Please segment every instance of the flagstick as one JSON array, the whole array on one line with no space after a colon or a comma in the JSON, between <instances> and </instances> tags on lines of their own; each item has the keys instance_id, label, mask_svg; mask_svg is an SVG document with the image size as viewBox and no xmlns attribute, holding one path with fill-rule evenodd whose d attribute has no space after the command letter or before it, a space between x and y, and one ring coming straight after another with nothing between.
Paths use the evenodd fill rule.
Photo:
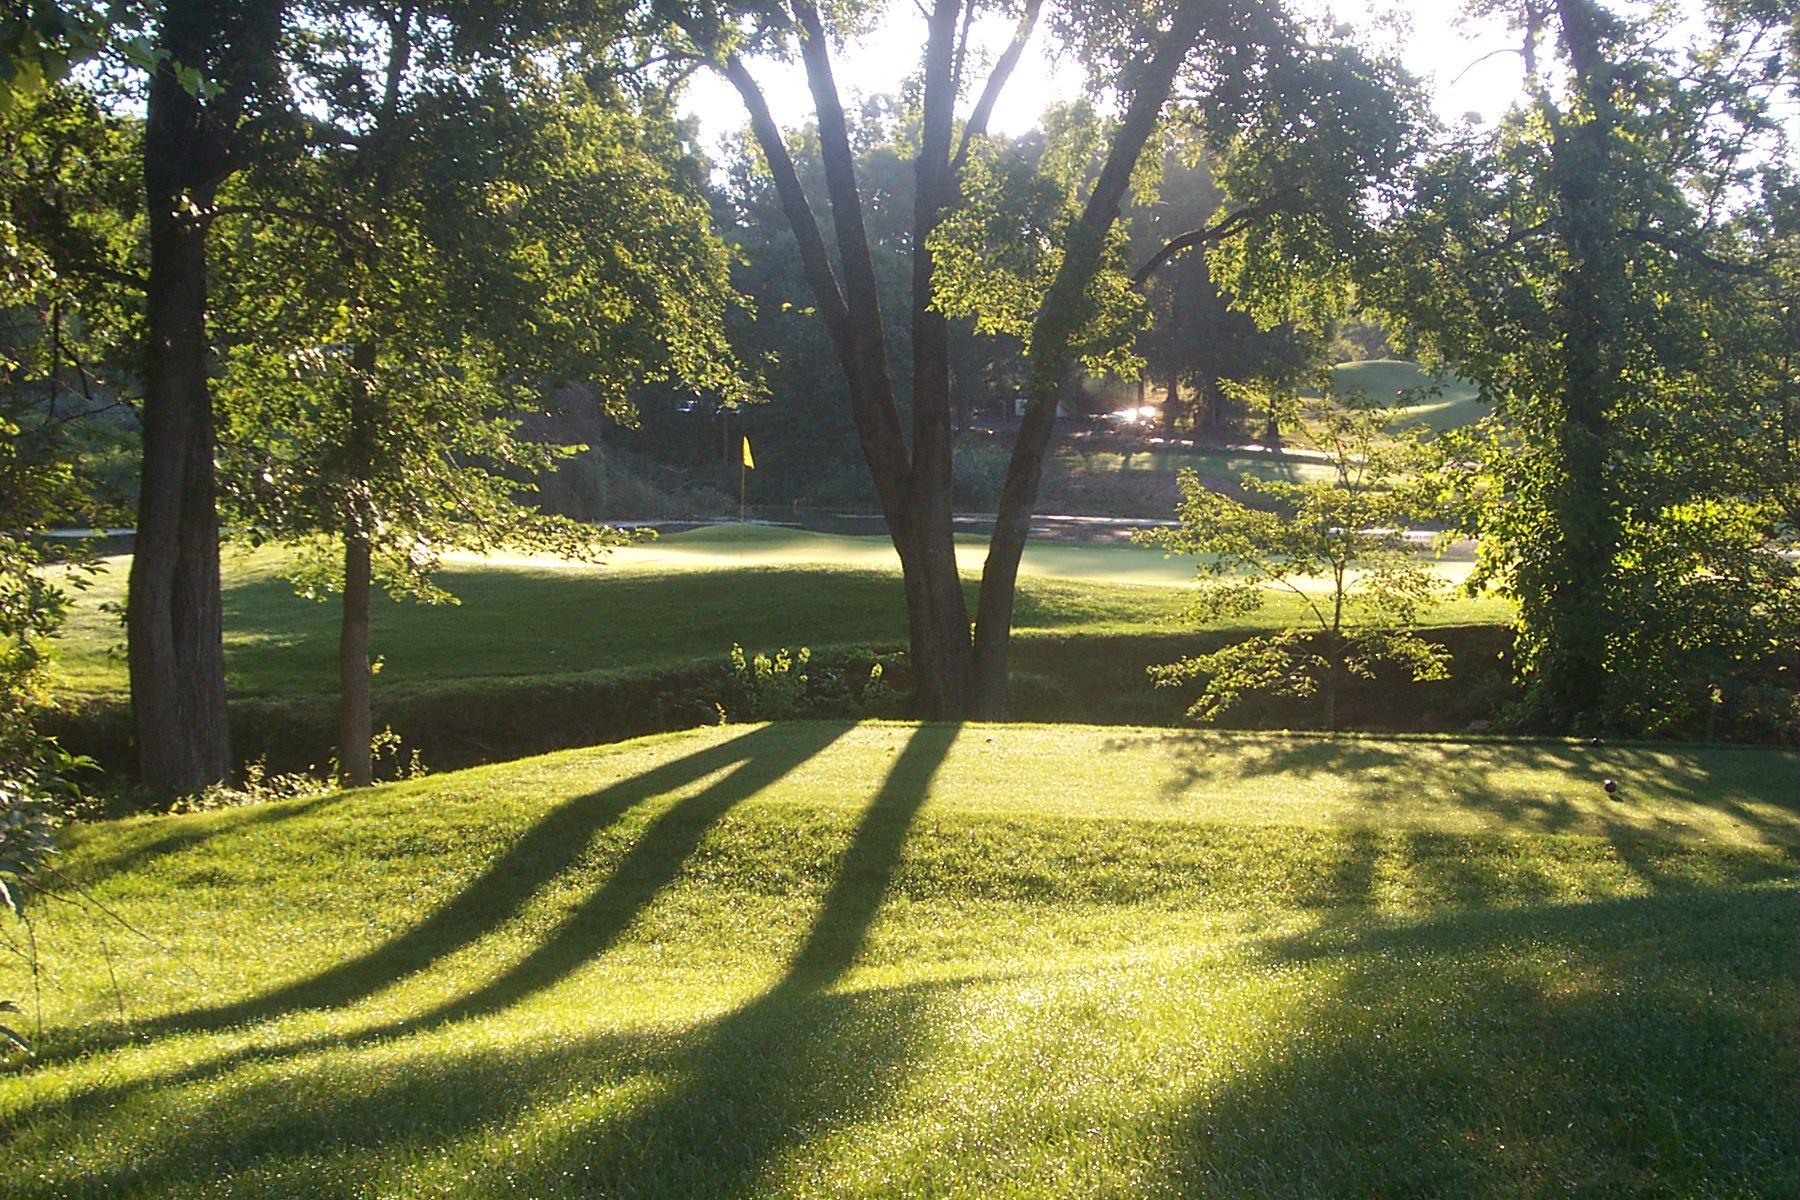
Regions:
<instances>
[{"instance_id":1,"label":"flagstick","mask_svg":"<svg viewBox=\"0 0 1800 1200\"><path fill-rule=\"evenodd\" d=\"M740 560L744 555L745 528L746 522L746 487L747 467L741 447L740 463Z\"/></svg>"}]
</instances>

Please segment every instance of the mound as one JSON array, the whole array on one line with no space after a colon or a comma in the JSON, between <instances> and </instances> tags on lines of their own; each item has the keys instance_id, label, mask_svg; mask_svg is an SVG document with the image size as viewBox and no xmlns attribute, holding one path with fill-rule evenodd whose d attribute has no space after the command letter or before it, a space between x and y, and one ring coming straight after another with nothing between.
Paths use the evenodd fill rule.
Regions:
<instances>
[{"instance_id":1,"label":"mound","mask_svg":"<svg viewBox=\"0 0 1800 1200\"><path fill-rule=\"evenodd\" d=\"M1795 1180L1795 755L1781 751L1293 737L1071 727L864 725L727 726L264 808L96 825L73 831L62 872L73 887L158 941L45 906L37 930L47 968L41 1055L0 1080L9 1150L0 1189L13 1196L561 1196L1518 1194L1556 1191L1778 1194ZM30 994L16 963L3 986Z\"/></svg>"}]
</instances>

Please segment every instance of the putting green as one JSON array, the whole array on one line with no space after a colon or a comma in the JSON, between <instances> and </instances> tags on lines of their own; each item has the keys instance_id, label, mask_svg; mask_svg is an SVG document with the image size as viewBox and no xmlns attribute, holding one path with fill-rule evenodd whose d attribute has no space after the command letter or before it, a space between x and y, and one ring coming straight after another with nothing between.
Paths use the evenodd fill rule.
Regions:
<instances>
[{"instance_id":1,"label":"putting green","mask_svg":"<svg viewBox=\"0 0 1800 1200\"><path fill-rule=\"evenodd\" d=\"M614 552L603 569L697 569L814 565L899 569L899 559L886 535L846 535L761 525L718 525L663 535L654 541ZM1186 585L1194 581L1193 557L1166 555L1162 550L1129 542L1074 542L1039 539L1028 543L1021 561L1021 574L1062 579L1137 584ZM987 537L970 534L957 536L957 562L963 571L980 572L987 554ZM587 569L584 565L555 559L502 555L454 555L454 561L485 562L491 565L552 566ZM1432 561L1433 570L1454 585L1466 580L1473 564L1467 561L1441 559ZM1298 581L1302 591L1327 590L1326 580Z\"/></svg>"}]
</instances>

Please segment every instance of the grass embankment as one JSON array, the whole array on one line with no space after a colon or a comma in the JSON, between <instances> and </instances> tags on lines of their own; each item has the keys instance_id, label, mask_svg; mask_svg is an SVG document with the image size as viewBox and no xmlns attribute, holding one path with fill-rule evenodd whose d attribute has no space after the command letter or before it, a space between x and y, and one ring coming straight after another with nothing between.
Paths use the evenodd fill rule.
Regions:
<instances>
[{"instance_id":1,"label":"grass embankment","mask_svg":"<svg viewBox=\"0 0 1800 1200\"><path fill-rule=\"evenodd\" d=\"M753 651L789 646L903 648L907 629L897 565L886 538L846 537L782 529L720 527L667 536L601 566L465 560L447 564L442 581L462 603L442 606L377 602L372 613L372 646L383 662L375 683L377 729L387 723L438 766L457 765L692 724L713 713L711 695L733 641ZM1142 667L1193 649L1177 620L1192 565L1132 544L1080 545L1046 542L1030 548L1017 605L1018 712L1035 717L1146 721L1178 718L1180 698L1152 690ZM338 607L300 599L278 573L282 558L268 551L225 559L225 613L228 684L234 700L234 741L241 756L285 770L325 762L334 738ZM119 768L129 762L128 686L117 618L102 607L122 601L129 560L115 558L76 605L59 648L62 716L49 722L65 743ZM1503 602L1463 600L1435 614L1445 624L1505 622L1511 611ZM1296 619L1299 600L1276 596L1265 611L1233 624L1244 631ZM984 547L970 538L964 546L971 600ZM1493 670L1490 650L1474 667Z\"/></svg>"},{"instance_id":2,"label":"grass embankment","mask_svg":"<svg viewBox=\"0 0 1800 1200\"><path fill-rule=\"evenodd\" d=\"M1453 375L1434 381L1418 364L1402 360L1382 359L1339 364L1333 368L1336 389L1341 397L1359 389L1371 399L1386 404L1394 404L1403 393L1437 386L1437 395L1420 397L1422 402L1401 409L1401 422L1423 425L1438 432L1471 424L1491 412L1491 406L1481 403L1475 386Z\"/></svg>"},{"instance_id":3,"label":"grass embankment","mask_svg":"<svg viewBox=\"0 0 1800 1200\"><path fill-rule=\"evenodd\" d=\"M58 906L41 909L37 938L46 962L42 1054L0 1078L0 1193L23 1197L804 1196L1793 1195L1796 1173L1795 756L1790 752L1315 738L1086 728L795 724L699 731L297 803L78 828L62 871L166 949ZM0 993L29 997L29 978L9 961Z\"/></svg>"}]
</instances>

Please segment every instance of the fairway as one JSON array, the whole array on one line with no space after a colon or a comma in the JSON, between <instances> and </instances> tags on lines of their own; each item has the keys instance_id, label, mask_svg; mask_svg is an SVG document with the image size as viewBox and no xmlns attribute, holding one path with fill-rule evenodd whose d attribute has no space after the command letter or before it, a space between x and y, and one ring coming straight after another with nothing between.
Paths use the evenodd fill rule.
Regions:
<instances>
[{"instance_id":1,"label":"fairway","mask_svg":"<svg viewBox=\"0 0 1800 1200\"><path fill-rule=\"evenodd\" d=\"M892 546L885 537L854 537L763 526L717 526L665 536L592 565L519 558L457 558L445 565L440 581L461 603L435 606L390 602L378 594L372 607L373 647L383 662L376 693L471 679L546 676L724 660L734 641L752 649L859 644L903 646L907 640L902 585ZM1176 627L1191 566L1146 546L1041 541L1028 549L1014 614L1019 633L1168 633ZM236 698L330 694L337 682L338 604L304 600L279 574L280 552L229 553L224 562L225 639L229 688ZM111 610L123 600L129 557L114 557L78 600L57 644L58 693L65 698L123 697L127 690L122 628ZM1434 624L1499 623L1511 620L1512 606L1495 597L1449 603L1432 615ZM1298 600L1276 596L1264 611L1234 621L1231 627L1264 628L1298 617ZM970 537L959 548L972 601L983 549ZM1447 561L1442 567L1451 578L1469 565Z\"/></svg>"},{"instance_id":2,"label":"fairway","mask_svg":"<svg viewBox=\"0 0 1800 1200\"><path fill-rule=\"evenodd\" d=\"M1796 1186L1795 754L1786 751L1288 736L1065 727L796 724L699 730L282 805L75 828L61 871L143 936L61 906L41 907L42 1053L0 1076L1 1194L14 1197L965 1196L1784 1195ZM9 960L0 994L30 997L30 977Z\"/></svg>"}]
</instances>

